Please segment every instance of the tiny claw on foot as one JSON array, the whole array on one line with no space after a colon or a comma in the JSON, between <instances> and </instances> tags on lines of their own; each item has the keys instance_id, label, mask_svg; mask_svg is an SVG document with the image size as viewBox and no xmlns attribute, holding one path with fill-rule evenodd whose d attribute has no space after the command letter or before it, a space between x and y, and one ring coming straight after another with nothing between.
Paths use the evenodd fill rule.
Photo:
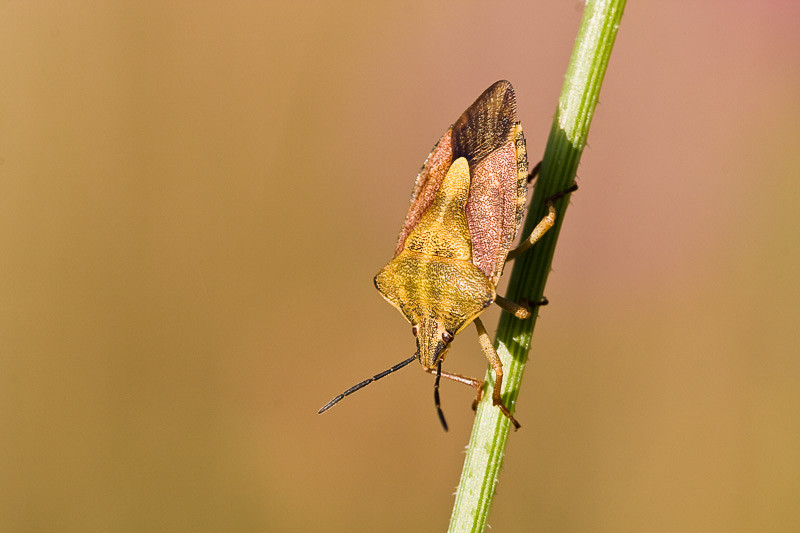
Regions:
<instances>
[{"instance_id":1,"label":"tiny claw on foot","mask_svg":"<svg viewBox=\"0 0 800 533\"><path fill-rule=\"evenodd\" d=\"M501 400L494 399L493 404L498 407L501 411L509 420L513 425L516 432L521 426Z\"/></svg>"},{"instance_id":2,"label":"tiny claw on foot","mask_svg":"<svg viewBox=\"0 0 800 533\"><path fill-rule=\"evenodd\" d=\"M484 392L483 382L481 382L481 386L477 389L477 393L475 398L472 404L472 410L476 412L479 402L482 400Z\"/></svg>"},{"instance_id":3,"label":"tiny claw on foot","mask_svg":"<svg viewBox=\"0 0 800 533\"><path fill-rule=\"evenodd\" d=\"M525 306L529 308L534 307L538 307L545 306L549 304L549 300L545 297L538 301L533 301L524 297L520 299L520 304Z\"/></svg>"}]
</instances>

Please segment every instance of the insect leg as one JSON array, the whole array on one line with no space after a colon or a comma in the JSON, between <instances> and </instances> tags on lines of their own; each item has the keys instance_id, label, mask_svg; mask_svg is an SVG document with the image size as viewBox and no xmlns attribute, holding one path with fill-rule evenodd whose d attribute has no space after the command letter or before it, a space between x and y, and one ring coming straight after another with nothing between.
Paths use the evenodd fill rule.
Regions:
<instances>
[{"instance_id":1,"label":"insect leg","mask_svg":"<svg viewBox=\"0 0 800 533\"><path fill-rule=\"evenodd\" d=\"M467 377L462 375L446 372L441 372L441 376L456 382L464 384L476 389L476 397L471 408L475 410L479 401L483 398L483 390L484 381L480 379ZM425 368L425 371L432 374L439 374L436 370Z\"/></svg>"},{"instance_id":2,"label":"insect leg","mask_svg":"<svg viewBox=\"0 0 800 533\"><path fill-rule=\"evenodd\" d=\"M536 226L528 237L516 248L509 252L506 259L507 261L515 258L528 249L534 244L555 224L556 216L556 211L553 202L558 199L578 189L578 185L574 185L569 188L562 191L552 196L545 201L548 209L548 213Z\"/></svg>"},{"instance_id":3,"label":"insect leg","mask_svg":"<svg viewBox=\"0 0 800 533\"><path fill-rule=\"evenodd\" d=\"M523 302L523 306L524 305L528 307L539 307L549 305L549 300L545 297L543 296L541 300L535 302L530 300L526 298L522 298Z\"/></svg>"},{"instance_id":4,"label":"insect leg","mask_svg":"<svg viewBox=\"0 0 800 533\"><path fill-rule=\"evenodd\" d=\"M503 377L503 372L502 363L497 353L493 347L491 340L487 332L480 319L476 318L474 322L478 331L478 339L482 349L495 373L495 381L492 398L493 400L493 405L497 406L505 416L507 416L517 430L521 427L518 421L512 415L501 399L501 392Z\"/></svg>"},{"instance_id":5,"label":"insect leg","mask_svg":"<svg viewBox=\"0 0 800 533\"><path fill-rule=\"evenodd\" d=\"M518 304L512 301L498 295L496 295L494 303L495 303L504 310L512 314L517 318L526 319L531 316L530 310L526 306Z\"/></svg>"},{"instance_id":6,"label":"insect leg","mask_svg":"<svg viewBox=\"0 0 800 533\"><path fill-rule=\"evenodd\" d=\"M539 161L530 172L528 176L527 177L527 184L531 183L538 177L540 170L542 162L540 161Z\"/></svg>"},{"instance_id":7,"label":"insect leg","mask_svg":"<svg viewBox=\"0 0 800 533\"><path fill-rule=\"evenodd\" d=\"M526 319L531 316L530 308L544 306L549 304L549 300L545 297L538 301L532 301L525 298L522 299L522 303L517 303L500 296L496 295L494 303L495 303L504 310L512 314L517 318Z\"/></svg>"}]
</instances>

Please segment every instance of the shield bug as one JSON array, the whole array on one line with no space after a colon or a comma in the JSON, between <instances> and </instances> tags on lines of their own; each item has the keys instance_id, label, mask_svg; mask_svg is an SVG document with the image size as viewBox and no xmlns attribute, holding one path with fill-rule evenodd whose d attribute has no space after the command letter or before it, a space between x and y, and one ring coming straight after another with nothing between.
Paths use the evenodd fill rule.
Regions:
<instances>
[{"instance_id":1,"label":"shield bug","mask_svg":"<svg viewBox=\"0 0 800 533\"><path fill-rule=\"evenodd\" d=\"M471 323L476 325L480 344L495 374L493 402L518 429L519 424L501 399L503 366L478 315L493 303L520 318L530 317L528 309L496 294L496 286L507 260L512 259L536 242L555 222L555 211L550 201L548 214L521 245L509 251L521 223L529 178L525 142L521 125L516 116L515 93L509 81L498 81L486 90L445 133L430 153L418 175L412 192L410 207L400 232L393 259L374 277L375 286L384 298L401 312L411 324L418 348L413 356L343 392L318 411L323 413L346 396L416 360L420 362L426 372L435 374L434 398L439 418L446 431L447 427L439 400L439 380L443 377L472 386L477 390L476 405L483 393L484 381L442 371L442 363L454 337Z\"/></svg>"}]
</instances>

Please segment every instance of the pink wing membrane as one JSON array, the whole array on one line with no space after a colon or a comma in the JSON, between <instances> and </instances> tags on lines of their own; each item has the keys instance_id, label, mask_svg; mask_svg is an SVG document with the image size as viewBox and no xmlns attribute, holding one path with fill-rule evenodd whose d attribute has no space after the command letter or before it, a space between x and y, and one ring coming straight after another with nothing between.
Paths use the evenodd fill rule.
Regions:
<instances>
[{"instance_id":1,"label":"pink wing membrane","mask_svg":"<svg viewBox=\"0 0 800 533\"><path fill-rule=\"evenodd\" d=\"M472 245L472 262L482 270L487 277L495 283L499 280L505 259L517 230L517 212L519 203L517 181L517 154L513 141L508 141L477 164L471 173L470 194L466 210Z\"/></svg>"}]
</instances>

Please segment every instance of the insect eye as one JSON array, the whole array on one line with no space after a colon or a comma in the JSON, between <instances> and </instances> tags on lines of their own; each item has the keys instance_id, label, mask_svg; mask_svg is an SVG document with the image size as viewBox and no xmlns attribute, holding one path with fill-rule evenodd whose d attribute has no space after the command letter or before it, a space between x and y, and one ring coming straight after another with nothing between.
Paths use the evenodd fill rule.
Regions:
<instances>
[{"instance_id":1,"label":"insect eye","mask_svg":"<svg viewBox=\"0 0 800 533\"><path fill-rule=\"evenodd\" d=\"M453 341L453 335L446 331L442 333L442 338L445 343L449 343Z\"/></svg>"},{"instance_id":2,"label":"insect eye","mask_svg":"<svg viewBox=\"0 0 800 533\"><path fill-rule=\"evenodd\" d=\"M412 334L416 337L418 333L418 329L417 326L413 326L412 329Z\"/></svg>"}]
</instances>

